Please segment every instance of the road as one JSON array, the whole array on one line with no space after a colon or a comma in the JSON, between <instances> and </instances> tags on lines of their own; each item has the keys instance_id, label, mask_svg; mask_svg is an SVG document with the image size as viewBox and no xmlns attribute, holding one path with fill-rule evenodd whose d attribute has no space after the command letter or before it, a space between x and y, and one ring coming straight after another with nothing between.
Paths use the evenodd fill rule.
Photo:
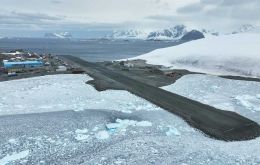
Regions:
<instances>
[{"instance_id":1,"label":"road","mask_svg":"<svg viewBox=\"0 0 260 165\"><path fill-rule=\"evenodd\" d=\"M192 126L200 130L209 136L220 140L231 141L249 140L254 138L260 136L260 127L257 123L238 114L234 112L227 111L221 110L215 108L170 92L164 90L141 82L124 75L119 71L115 71L95 63L91 63L83 60L76 57L70 56L62 56L66 59L74 63L76 63L90 75L94 77L98 77L98 74L102 74L102 77L106 77L122 84L127 87L126 89L130 92L149 101L158 106L172 113L181 117L186 121Z\"/></svg>"}]
</instances>

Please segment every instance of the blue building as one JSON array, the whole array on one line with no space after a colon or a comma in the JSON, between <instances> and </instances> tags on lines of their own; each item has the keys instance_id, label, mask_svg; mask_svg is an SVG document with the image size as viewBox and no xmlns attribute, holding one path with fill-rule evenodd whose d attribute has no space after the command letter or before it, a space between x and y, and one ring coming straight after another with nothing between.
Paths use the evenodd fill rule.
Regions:
<instances>
[{"instance_id":1,"label":"blue building","mask_svg":"<svg viewBox=\"0 0 260 165\"><path fill-rule=\"evenodd\" d=\"M20 71L24 69L29 69L42 67L44 65L43 61L39 60L35 60L31 61L3 61L4 67L5 69L13 71Z\"/></svg>"}]
</instances>

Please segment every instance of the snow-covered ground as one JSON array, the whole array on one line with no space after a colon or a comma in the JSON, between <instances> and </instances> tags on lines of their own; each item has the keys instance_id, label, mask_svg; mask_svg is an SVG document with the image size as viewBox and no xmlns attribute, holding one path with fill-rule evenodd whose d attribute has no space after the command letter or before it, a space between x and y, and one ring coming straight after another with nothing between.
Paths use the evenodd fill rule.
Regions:
<instances>
[{"instance_id":1,"label":"snow-covered ground","mask_svg":"<svg viewBox=\"0 0 260 165\"><path fill-rule=\"evenodd\" d=\"M196 164L212 165L233 164L243 165L250 164L260 165L260 138L248 141L236 142L227 142L211 139L191 127L180 118L161 109L142 99L124 91L112 91L98 92L85 82L91 78L85 75L55 75L5 82L0 82L0 115L11 114L49 112L58 110L61 112L11 116L0 116L0 161L4 164L117 164L181 164L185 165ZM214 76L196 75L187 75L182 78L172 85L163 88L183 95L224 109L231 107L230 109L246 115L258 122L260 121L259 112L256 108L259 103L259 83L242 81L226 80ZM255 108L249 108L248 104L254 105ZM74 111L65 111L61 110L76 110ZM250 100L251 96L255 101Z\"/></svg>"},{"instance_id":2,"label":"snow-covered ground","mask_svg":"<svg viewBox=\"0 0 260 165\"><path fill-rule=\"evenodd\" d=\"M71 75L53 75L41 77L37 77L29 79L25 79L3 82L0 83L0 89L1 93L0 102L0 115L16 114L35 113L56 111L73 110L77 111L87 109L108 109L122 111L130 113L133 111L144 110L148 111L151 110L156 110L160 109L141 98L135 96L126 91L121 91L109 90L102 92L96 91L92 86L85 84L87 81L93 79L86 75Z\"/></svg>"},{"instance_id":3,"label":"snow-covered ground","mask_svg":"<svg viewBox=\"0 0 260 165\"><path fill-rule=\"evenodd\" d=\"M260 82L245 81L235 80L226 79L215 76L196 74L192 75L187 75L183 77L178 80L174 84L167 86L161 88L183 96L215 107L221 109L230 111L234 111L255 121L260 124Z\"/></svg>"},{"instance_id":4,"label":"snow-covered ground","mask_svg":"<svg viewBox=\"0 0 260 165\"><path fill-rule=\"evenodd\" d=\"M259 48L260 40L260 33L240 33L242 34L227 35L217 36L213 36L202 39L189 42L180 45L167 48L159 49L143 55L136 57L132 59L143 59L152 64L162 65L174 68L181 69L189 69L187 70L214 74L237 75L257 77L260 77L260 46Z\"/></svg>"}]
</instances>

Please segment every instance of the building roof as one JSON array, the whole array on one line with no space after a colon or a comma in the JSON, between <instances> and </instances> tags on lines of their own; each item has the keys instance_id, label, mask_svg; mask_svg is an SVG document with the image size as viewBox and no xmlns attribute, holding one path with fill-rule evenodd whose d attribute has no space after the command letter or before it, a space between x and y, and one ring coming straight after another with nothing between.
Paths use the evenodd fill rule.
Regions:
<instances>
[{"instance_id":1,"label":"building roof","mask_svg":"<svg viewBox=\"0 0 260 165\"><path fill-rule=\"evenodd\" d=\"M44 63L42 61L38 60L34 60L32 61L3 61L4 67L11 67L13 65L41 65Z\"/></svg>"}]
</instances>

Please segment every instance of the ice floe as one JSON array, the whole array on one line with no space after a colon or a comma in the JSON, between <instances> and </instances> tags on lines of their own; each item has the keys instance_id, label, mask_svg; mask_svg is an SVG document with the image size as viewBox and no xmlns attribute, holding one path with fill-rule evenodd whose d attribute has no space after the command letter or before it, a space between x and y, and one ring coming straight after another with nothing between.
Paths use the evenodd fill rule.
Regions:
<instances>
[{"instance_id":1,"label":"ice floe","mask_svg":"<svg viewBox=\"0 0 260 165\"><path fill-rule=\"evenodd\" d=\"M29 150L24 150L26 151L22 151L17 153L16 152L9 155L7 155L4 157L0 159L0 164L2 165L6 165L14 161L15 161L25 158L29 155Z\"/></svg>"},{"instance_id":2,"label":"ice floe","mask_svg":"<svg viewBox=\"0 0 260 165\"><path fill-rule=\"evenodd\" d=\"M127 127L132 126L143 127L147 127L152 126L152 123L148 121L139 121L124 119L125 120L120 119L116 119L116 122L114 123L110 123L106 124L106 126L107 130L111 132L120 131L126 131Z\"/></svg>"},{"instance_id":3,"label":"ice floe","mask_svg":"<svg viewBox=\"0 0 260 165\"><path fill-rule=\"evenodd\" d=\"M96 138L102 140L110 138L109 137L109 133L107 131L103 130L104 131L100 131L95 134L95 136Z\"/></svg>"}]
</instances>

